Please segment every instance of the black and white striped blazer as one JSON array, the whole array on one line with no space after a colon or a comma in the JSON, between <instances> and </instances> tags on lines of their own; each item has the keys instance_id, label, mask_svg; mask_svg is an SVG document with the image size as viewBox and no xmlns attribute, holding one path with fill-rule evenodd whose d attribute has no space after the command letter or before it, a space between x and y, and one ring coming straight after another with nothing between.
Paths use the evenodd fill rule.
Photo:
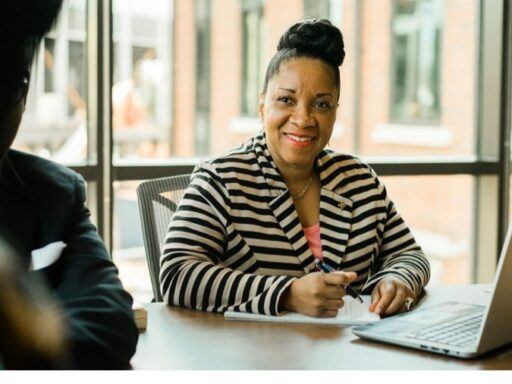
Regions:
<instances>
[{"instance_id":1,"label":"black and white striped blazer","mask_svg":"<svg viewBox=\"0 0 512 384\"><path fill-rule=\"evenodd\" d=\"M231 310L277 315L280 295L297 278L314 270L315 264L290 194L268 151L264 133L260 133L240 147L222 156L202 162L196 167L189 186L170 224L162 251L160 281L164 300L169 304L216 312ZM402 280L417 294L428 281L430 272L428 262L373 170L354 156L323 150L316 160L321 182L320 213L321 240L324 260L336 269L356 272L358 276L352 287L369 294L377 281L386 276L395 276Z\"/></svg>"}]
</instances>

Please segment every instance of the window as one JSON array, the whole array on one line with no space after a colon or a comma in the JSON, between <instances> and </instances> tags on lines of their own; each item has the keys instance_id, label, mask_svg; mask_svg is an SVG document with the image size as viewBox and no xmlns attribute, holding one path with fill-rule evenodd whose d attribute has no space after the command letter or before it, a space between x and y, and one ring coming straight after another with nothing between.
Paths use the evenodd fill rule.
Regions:
<instances>
[{"instance_id":1,"label":"window","mask_svg":"<svg viewBox=\"0 0 512 384\"><path fill-rule=\"evenodd\" d=\"M265 37L264 28L264 22L263 1L259 0L242 0L242 116L258 116L258 107L259 95L262 89L264 72L264 41Z\"/></svg>"},{"instance_id":2,"label":"window","mask_svg":"<svg viewBox=\"0 0 512 384\"><path fill-rule=\"evenodd\" d=\"M86 57L85 44L83 41L75 41L71 40L69 43L68 59L69 67L69 80L71 85L68 90L69 94L68 116L72 117L76 110L85 111L86 106L84 101L87 100L86 67L83 57Z\"/></svg>"},{"instance_id":3,"label":"window","mask_svg":"<svg viewBox=\"0 0 512 384\"><path fill-rule=\"evenodd\" d=\"M472 209L475 187L474 179L469 175L423 176L385 176L380 178L386 186L387 192L413 233L417 241L421 246L431 265L431 277L430 284L434 285L463 284L470 284L473 270L472 255L472 229L474 225L474 214ZM408 192L414 187L414 195Z\"/></svg>"},{"instance_id":4,"label":"window","mask_svg":"<svg viewBox=\"0 0 512 384\"><path fill-rule=\"evenodd\" d=\"M43 43L44 55L44 93L48 93L55 92L56 87L54 79L55 67L55 40L50 38L45 38Z\"/></svg>"},{"instance_id":5,"label":"window","mask_svg":"<svg viewBox=\"0 0 512 384\"><path fill-rule=\"evenodd\" d=\"M489 282L499 247L497 229L504 231L502 207L507 203L503 188L509 189L498 154L505 153L506 140L500 140L500 129L501 79L503 11L504 1L464 0L295 1L291 2L261 1L151 0L107 0L103 1L65 0L59 23L46 38L34 66L27 110L15 146L72 166L88 180L88 201L99 229L111 250L125 284L138 300L147 301L152 295L140 231L135 190L140 181L191 172L199 156L220 154L248 139L260 128L255 118L266 64L274 52L279 36L293 23L306 17L327 16L342 29L348 54L341 69L342 93L330 149L357 154L373 166L433 264L433 283ZM111 111L103 98L112 95ZM98 158L90 155L91 147L97 148ZM234 128L237 119L246 125ZM45 47L52 59L45 61ZM113 68L112 85L108 69Z\"/></svg>"},{"instance_id":6,"label":"window","mask_svg":"<svg viewBox=\"0 0 512 384\"><path fill-rule=\"evenodd\" d=\"M319 18L326 18L330 20L333 24L341 28L343 24L342 20L344 7L343 2L345 0L303 0L303 9L304 19Z\"/></svg>"},{"instance_id":7,"label":"window","mask_svg":"<svg viewBox=\"0 0 512 384\"><path fill-rule=\"evenodd\" d=\"M345 85L354 76L359 102L355 107L357 142L355 146L361 154L392 156L406 155L423 156L455 155L474 155L477 147L478 105L480 81L481 53L479 46L480 16L479 1L401 0L375 2L371 7L363 1L360 5L360 33L354 36L360 49L356 64L352 51L347 52L347 68L353 65L353 72L345 77Z\"/></svg>"},{"instance_id":8,"label":"window","mask_svg":"<svg viewBox=\"0 0 512 384\"><path fill-rule=\"evenodd\" d=\"M172 2L164 0L152 1L151 6L147 6L147 2L143 0L113 0L113 30L114 60L113 64L114 80L112 91L112 112L114 145L113 150L113 159L119 163L127 163L152 158L165 158L171 155L172 116L171 79L172 67L168 64L171 60L172 22Z\"/></svg>"},{"instance_id":9,"label":"window","mask_svg":"<svg viewBox=\"0 0 512 384\"><path fill-rule=\"evenodd\" d=\"M440 77L441 69L441 47L443 23L443 2L439 0L394 0L394 13L392 21L392 41L394 53L392 60L392 81L391 120L395 122L436 123L440 121L441 97Z\"/></svg>"},{"instance_id":10,"label":"window","mask_svg":"<svg viewBox=\"0 0 512 384\"><path fill-rule=\"evenodd\" d=\"M86 108L87 92L87 58L85 50L85 40L86 34L85 23L86 17L85 0L65 1L57 26L43 41L32 69L31 80L27 107L19 134L16 139L14 147L22 150L29 151L44 157L68 164L85 163L89 161L88 148L87 112ZM74 20L73 26L70 20Z\"/></svg>"},{"instance_id":11,"label":"window","mask_svg":"<svg viewBox=\"0 0 512 384\"><path fill-rule=\"evenodd\" d=\"M329 18L330 14L329 6L330 0L304 0L304 19L315 18Z\"/></svg>"},{"instance_id":12,"label":"window","mask_svg":"<svg viewBox=\"0 0 512 384\"><path fill-rule=\"evenodd\" d=\"M204 155L209 153L210 141L209 135L210 131L210 63L211 56L210 45L210 36L211 12L209 0L195 0L196 24L196 88L195 135L195 151L196 155Z\"/></svg>"}]
</instances>

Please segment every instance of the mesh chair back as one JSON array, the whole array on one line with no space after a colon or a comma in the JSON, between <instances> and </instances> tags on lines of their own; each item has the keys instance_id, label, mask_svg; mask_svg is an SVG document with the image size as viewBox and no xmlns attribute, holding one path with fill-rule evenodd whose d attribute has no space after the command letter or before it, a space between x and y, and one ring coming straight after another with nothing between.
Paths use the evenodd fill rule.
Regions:
<instances>
[{"instance_id":1,"label":"mesh chair back","mask_svg":"<svg viewBox=\"0 0 512 384\"><path fill-rule=\"evenodd\" d=\"M154 295L154 300L159 302L163 300L160 291L159 279L160 265L160 253L171 218L175 211L190 181L190 174L185 175L155 179L141 183L137 189L138 202L144 241L147 261Z\"/></svg>"}]
</instances>

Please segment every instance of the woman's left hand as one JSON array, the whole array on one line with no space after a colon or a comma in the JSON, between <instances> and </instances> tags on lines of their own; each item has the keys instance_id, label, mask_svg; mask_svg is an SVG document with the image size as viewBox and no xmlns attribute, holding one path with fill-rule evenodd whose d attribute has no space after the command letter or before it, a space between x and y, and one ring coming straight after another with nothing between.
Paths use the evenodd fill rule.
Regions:
<instances>
[{"instance_id":1,"label":"woman's left hand","mask_svg":"<svg viewBox=\"0 0 512 384\"><path fill-rule=\"evenodd\" d=\"M372 293L372 301L369 310L383 316L403 312L409 309L405 301L409 301L409 308L411 304L411 298L415 304L417 298L416 296L405 283L398 279L393 277L385 277L377 284Z\"/></svg>"}]
</instances>

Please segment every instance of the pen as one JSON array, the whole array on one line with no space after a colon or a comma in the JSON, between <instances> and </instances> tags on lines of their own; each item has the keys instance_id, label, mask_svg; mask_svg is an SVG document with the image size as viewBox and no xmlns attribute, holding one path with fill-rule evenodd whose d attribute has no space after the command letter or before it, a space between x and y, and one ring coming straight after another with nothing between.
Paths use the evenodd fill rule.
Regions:
<instances>
[{"instance_id":1,"label":"pen","mask_svg":"<svg viewBox=\"0 0 512 384\"><path fill-rule=\"evenodd\" d=\"M325 273L328 273L335 272L335 269L330 266L322 261L323 260L321 260L316 263L317 268L321 271ZM355 299L356 299L361 303L363 303L363 301L359 294L352 288L349 285L345 286L345 289L348 294Z\"/></svg>"}]
</instances>

